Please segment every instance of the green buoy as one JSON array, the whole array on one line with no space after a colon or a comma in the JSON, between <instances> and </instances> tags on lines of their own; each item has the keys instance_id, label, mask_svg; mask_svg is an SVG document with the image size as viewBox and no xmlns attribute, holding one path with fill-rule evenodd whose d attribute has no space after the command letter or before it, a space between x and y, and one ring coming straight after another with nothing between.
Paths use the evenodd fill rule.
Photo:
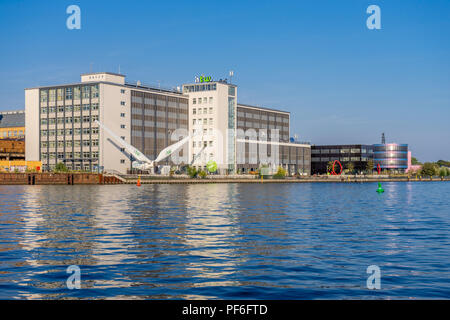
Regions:
<instances>
[{"instance_id":1,"label":"green buoy","mask_svg":"<svg viewBox=\"0 0 450 320\"><path fill-rule=\"evenodd\" d=\"M383 193L384 191L384 189L382 187L380 181L378 184L378 189L375 191L378 193Z\"/></svg>"}]
</instances>

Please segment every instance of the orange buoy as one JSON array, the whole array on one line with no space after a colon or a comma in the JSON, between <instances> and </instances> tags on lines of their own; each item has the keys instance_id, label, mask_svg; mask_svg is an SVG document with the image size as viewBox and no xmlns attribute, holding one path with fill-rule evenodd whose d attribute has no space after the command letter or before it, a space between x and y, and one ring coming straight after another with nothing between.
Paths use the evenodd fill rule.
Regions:
<instances>
[{"instance_id":1,"label":"orange buoy","mask_svg":"<svg viewBox=\"0 0 450 320\"><path fill-rule=\"evenodd\" d=\"M141 180L139 175L137 182L137 187L140 187L141 185Z\"/></svg>"}]
</instances>

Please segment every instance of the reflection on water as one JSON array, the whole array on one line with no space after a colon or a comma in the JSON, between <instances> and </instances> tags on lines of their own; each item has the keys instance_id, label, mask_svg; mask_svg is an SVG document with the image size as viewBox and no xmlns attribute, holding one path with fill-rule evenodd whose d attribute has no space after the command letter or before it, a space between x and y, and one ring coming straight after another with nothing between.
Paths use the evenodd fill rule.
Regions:
<instances>
[{"instance_id":1,"label":"reflection on water","mask_svg":"<svg viewBox=\"0 0 450 320\"><path fill-rule=\"evenodd\" d=\"M448 261L450 257L448 183L385 183L383 195L376 194L376 184L284 184L146 185L140 188L130 186L0 186L0 299L55 299L94 298L111 299L131 298L136 299L168 298L183 299L243 299L374 298L448 298L450 290ZM370 291L365 288L367 265L378 264L382 271L382 291ZM71 264L81 267L81 290L66 289L67 269Z\"/></svg>"}]
</instances>

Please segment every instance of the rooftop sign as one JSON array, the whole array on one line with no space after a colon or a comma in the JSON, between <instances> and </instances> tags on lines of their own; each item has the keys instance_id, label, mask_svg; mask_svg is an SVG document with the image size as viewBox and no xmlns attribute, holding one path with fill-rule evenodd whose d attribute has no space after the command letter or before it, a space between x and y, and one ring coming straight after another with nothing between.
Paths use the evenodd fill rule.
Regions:
<instances>
[{"instance_id":1,"label":"rooftop sign","mask_svg":"<svg viewBox=\"0 0 450 320\"><path fill-rule=\"evenodd\" d=\"M200 77L195 80L197 80L196 82L204 83L207 82L211 82L213 81L211 76L200 76Z\"/></svg>"}]
</instances>

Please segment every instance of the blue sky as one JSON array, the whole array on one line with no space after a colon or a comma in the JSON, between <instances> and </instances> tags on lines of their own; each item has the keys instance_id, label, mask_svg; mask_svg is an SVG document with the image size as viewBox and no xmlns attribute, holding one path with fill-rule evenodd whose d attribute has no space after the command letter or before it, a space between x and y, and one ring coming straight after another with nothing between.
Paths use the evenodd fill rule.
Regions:
<instances>
[{"instance_id":1,"label":"blue sky","mask_svg":"<svg viewBox=\"0 0 450 320\"><path fill-rule=\"evenodd\" d=\"M74 1L10 1L0 0L0 34L2 41L0 65L0 110L24 109L24 88L29 87L79 81L79 74L90 70L118 72L119 65L127 80L172 87L191 81L201 73L224 79L232 68L235 72L234 82L239 86L238 102L282 109L291 112L291 134L297 133L301 139L317 144L360 143L379 143L382 131L386 133L387 142L408 143L414 155L424 162L450 158L450 0L368 1L354 0L336 1L185 1ZM81 7L82 30L67 30L66 25L66 8L73 3ZM371 3L380 6L382 30L369 30L366 26L366 9Z\"/></svg>"}]
</instances>

